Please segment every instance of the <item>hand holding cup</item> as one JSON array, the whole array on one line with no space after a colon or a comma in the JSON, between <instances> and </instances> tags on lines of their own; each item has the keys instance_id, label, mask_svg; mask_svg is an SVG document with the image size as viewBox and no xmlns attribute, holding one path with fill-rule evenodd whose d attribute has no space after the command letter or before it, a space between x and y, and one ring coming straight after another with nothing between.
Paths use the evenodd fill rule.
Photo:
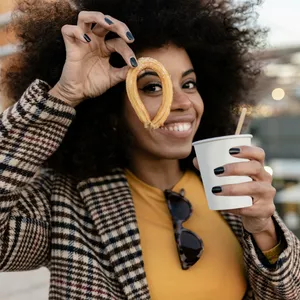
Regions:
<instances>
[{"instance_id":1,"label":"hand holding cup","mask_svg":"<svg viewBox=\"0 0 300 300\"><path fill-rule=\"evenodd\" d=\"M265 154L263 149L251 146L240 146L229 150L233 157L241 159L247 159L248 161L239 162L227 164L219 167L214 170L215 175L219 178L229 176L248 176L253 180L247 182L235 184L231 184L220 186L216 186L212 187L212 193L219 196L232 196L236 197L241 196L250 196L253 204L252 206L233 209L225 211L241 216L244 227L249 233L258 233L266 229L272 220L271 218L275 211L274 198L277 190L272 185L272 176L265 170L264 166ZM219 197L221 200L226 201L226 198ZM198 168L196 161L194 161L195 166Z\"/></svg>"}]
</instances>

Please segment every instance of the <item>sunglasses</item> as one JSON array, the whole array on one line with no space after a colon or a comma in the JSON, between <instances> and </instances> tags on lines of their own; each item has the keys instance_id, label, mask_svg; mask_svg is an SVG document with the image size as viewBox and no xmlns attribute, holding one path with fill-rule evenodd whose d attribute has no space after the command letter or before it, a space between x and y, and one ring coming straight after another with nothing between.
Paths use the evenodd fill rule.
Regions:
<instances>
[{"instance_id":1,"label":"sunglasses","mask_svg":"<svg viewBox=\"0 0 300 300\"><path fill-rule=\"evenodd\" d=\"M183 270L187 270L197 262L201 256L204 249L204 245L202 240L193 232L183 227L182 224L189 219L192 213L192 206L190 202L184 196L185 192L182 188L179 194L170 190L165 190L164 192L169 210L171 214L173 223L175 238L176 243L180 262Z\"/></svg>"}]
</instances>

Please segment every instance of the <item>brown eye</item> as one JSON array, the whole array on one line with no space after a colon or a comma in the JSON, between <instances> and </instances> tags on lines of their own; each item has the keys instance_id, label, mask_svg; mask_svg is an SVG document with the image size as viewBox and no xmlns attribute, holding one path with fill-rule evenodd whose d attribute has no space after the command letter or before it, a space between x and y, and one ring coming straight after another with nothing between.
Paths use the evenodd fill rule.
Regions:
<instances>
[{"instance_id":1,"label":"brown eye","mask_svg":"<svg viewBox=\"0 0 300 300\"><path fill-rule=\"evenodd\" d=\"M197 83L193 81L190 81L186 82L183 86L184 89L193 89L197 87Z\"/></svg>"},{"instance_id":2,"label":"brown eye","mask_svg":"<svg viewBox=\"0 0 300 300\"><path fill-rule=\"evenodd\" d=\"M146 85L142 90L147 93L153 93L161 91L162 87L160 84L148 84L150 85Z\"/></svg>"}]
</instances>

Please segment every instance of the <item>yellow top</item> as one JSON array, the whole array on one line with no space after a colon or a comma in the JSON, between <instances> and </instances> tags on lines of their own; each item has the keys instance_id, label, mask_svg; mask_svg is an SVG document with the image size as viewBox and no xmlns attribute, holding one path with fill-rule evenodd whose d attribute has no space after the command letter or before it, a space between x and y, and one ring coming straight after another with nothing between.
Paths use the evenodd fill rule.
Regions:
<instances>
[{"instance_id":1,"label":"yellow top","mask_svg":"<svg viewBox=\"0 0 300 300\"><path fill-rule=\"evenodd\" d=\"M278 244L273 248L267 251L263 251L264 256L266 257L271 264L275 264L277 262L280 255L283 251L284 249L284 244L281 239Z\"/></svg>"},{"instance_id":2,"label":"yellow top","mask_svg":"<svg viewBox=\"0 0 300 300\"><path fill-rule=\"evenodd\" d=\"M188 270L182 270L178 257L171 218L164 195L163 191L148 185L127 170L126 174L130 187L136 211L137 219L141 237L141 243L147 279L152 300L180 300L184 299L193 300L211 300L219 299L226 300L241 300L245 294L247 284L244 271L242 249L237 239L226 222L218 212L209 210L207 205L203 187L197 175L188 170L172 190L179 192L181 188L185 188L185 197L191 202L193 209L192 217L182 225L194 232L203 239L205 250L197 263Z\"/></svg>"}]
</instances>

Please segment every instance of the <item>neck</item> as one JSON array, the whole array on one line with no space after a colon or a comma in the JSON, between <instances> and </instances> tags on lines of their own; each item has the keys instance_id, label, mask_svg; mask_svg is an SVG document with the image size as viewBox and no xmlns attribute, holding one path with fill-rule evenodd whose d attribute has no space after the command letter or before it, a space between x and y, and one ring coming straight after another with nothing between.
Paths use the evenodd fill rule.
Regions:
<instances>
[{"instance_id":1,"label":"neck","mask_svg":"<svg viewBox=\"0 0 300 300\"><path fill-rule=\"evenodd\" d=\"M175 160L167 159L163 160L155 158L151 158L140 155L134 155L134 157L130 164L129 168L139 179L152 186L158 188L163 191L166 189L172 189L181 178L183 175L183 171L180 169L179 160L173 159Z\"/></svg>"}]
</instances>

